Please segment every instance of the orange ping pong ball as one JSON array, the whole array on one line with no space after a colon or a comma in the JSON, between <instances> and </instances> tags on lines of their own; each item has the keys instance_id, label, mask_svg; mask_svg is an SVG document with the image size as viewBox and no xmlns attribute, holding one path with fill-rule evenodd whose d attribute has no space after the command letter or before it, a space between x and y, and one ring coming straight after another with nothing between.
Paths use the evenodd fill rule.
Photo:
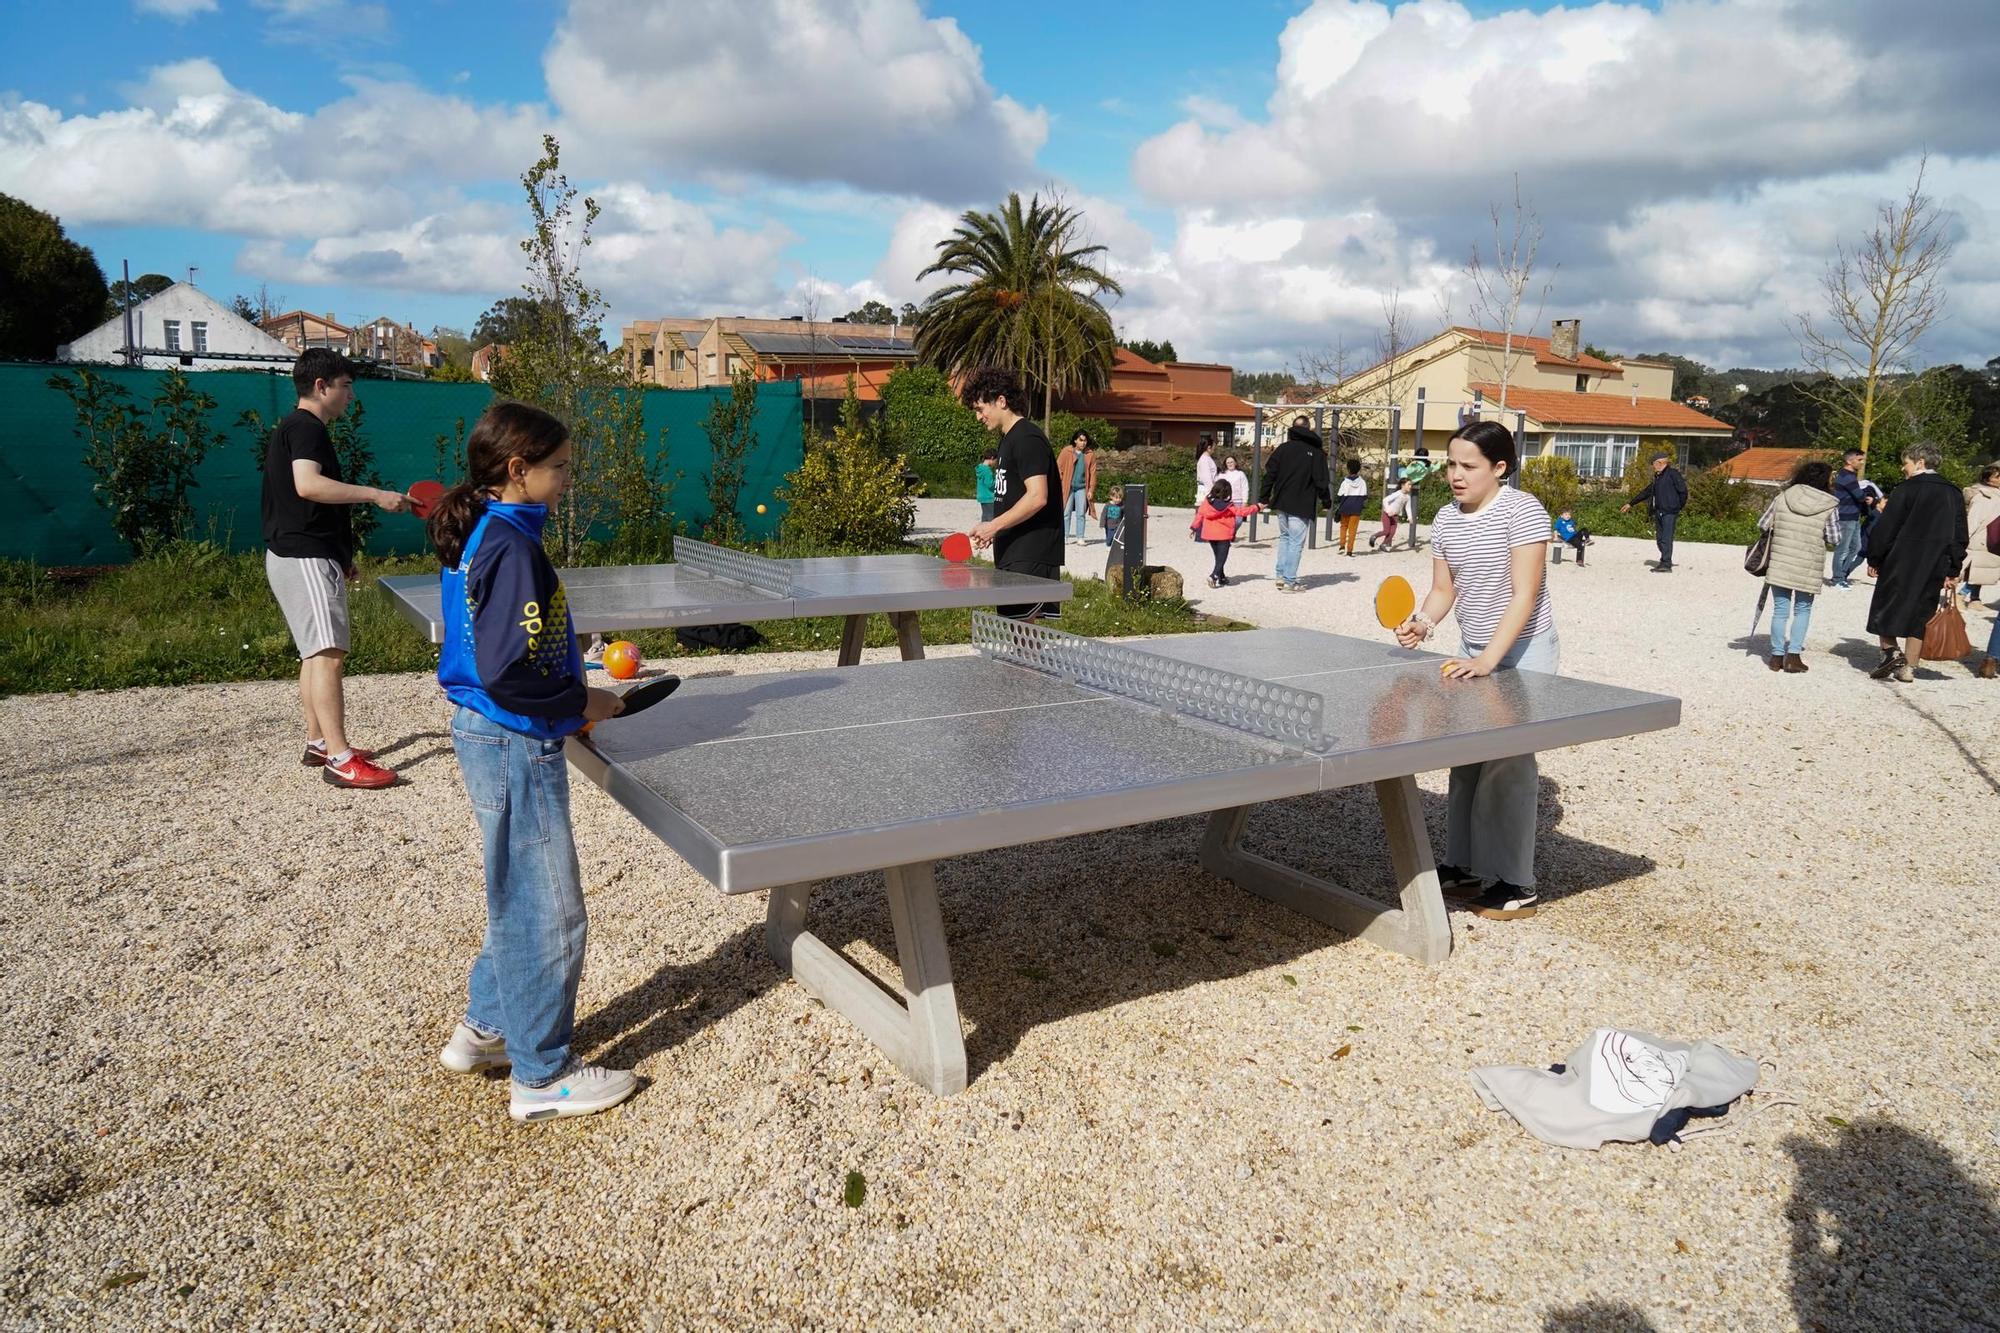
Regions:
<instances>
[{"instance_id":1,"label":"orange ping pong ball","mask_svg":"<svg viewBox=\"0 0 2000 1333\"><path fill-rule=\"evenodd\" d=\"M766 511L766 506L761 503L756 506L756 512L763 515Z\"/></svg>"}]
</instances>

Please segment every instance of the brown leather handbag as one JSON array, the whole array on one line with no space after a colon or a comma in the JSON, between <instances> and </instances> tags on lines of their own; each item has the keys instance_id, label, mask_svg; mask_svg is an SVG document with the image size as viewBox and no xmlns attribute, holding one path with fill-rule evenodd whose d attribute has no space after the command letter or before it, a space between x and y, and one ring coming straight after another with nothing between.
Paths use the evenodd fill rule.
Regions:
<instances>
[{"instance_id":1,"label":"brown leather handbag","mask_svg":"<svg viewBox=\"0 0 2000 1333\"><path fill-rule=\"evenodd\" d=\"M1927 624L1923 638L1921 655L1924 660L1939 661L1958 660L1972 651L1963 616L1959 608L1959 599L1955 588L1942 598L1940 607Z\"/></svg>"}]
</instances>

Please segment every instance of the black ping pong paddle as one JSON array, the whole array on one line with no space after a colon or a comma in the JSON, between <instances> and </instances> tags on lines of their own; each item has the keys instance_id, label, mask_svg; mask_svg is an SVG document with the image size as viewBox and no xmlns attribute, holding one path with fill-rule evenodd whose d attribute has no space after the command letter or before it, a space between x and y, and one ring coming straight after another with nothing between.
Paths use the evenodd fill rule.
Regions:
<instances>
[{"instance_id":1,"label":"black ping pong paddle","mask_svg":"<svg viewBox=\"0 0 2000 1333\"><path fill-rule=\"evenodd\" d=\"M623 708L618 716L623 717L635 714L663 700L672 694L682 682L680 677L667 675L622 693Z\"/></svg>"}]
</instances>

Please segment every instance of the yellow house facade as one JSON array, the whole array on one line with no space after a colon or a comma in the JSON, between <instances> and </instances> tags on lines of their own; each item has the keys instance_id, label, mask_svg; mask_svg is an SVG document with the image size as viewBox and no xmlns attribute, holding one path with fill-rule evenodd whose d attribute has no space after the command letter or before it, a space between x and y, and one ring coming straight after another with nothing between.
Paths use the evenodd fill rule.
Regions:
<instances>
[{"instance_id":1,"label":"yellow house facade","mask_svg":"<svg viewBox=\"0 0 2000 1333\"><path fill-rule=\"evenodd\" d=\"M1733 438L1733 427L1672 399L1673 371L1670 365L1634 358L1603 359L1581 350L1579 320L1556 320L1547 337L1452 326L1398 356L1343 380L1294 411L1308 414L1335 404L1354 405L1340 411L1339 436L1365 454L1410 456L1420 445L1437 457L1462 422L1495 419L1518 431L1524 458L1548 453L1571 458L1582 477L1618 478L1637 453L1670 450L1683 460L1700 441L1722 446ZM1402 409L1392 429L1391 403Z\"/></svg>"}]
</instances>

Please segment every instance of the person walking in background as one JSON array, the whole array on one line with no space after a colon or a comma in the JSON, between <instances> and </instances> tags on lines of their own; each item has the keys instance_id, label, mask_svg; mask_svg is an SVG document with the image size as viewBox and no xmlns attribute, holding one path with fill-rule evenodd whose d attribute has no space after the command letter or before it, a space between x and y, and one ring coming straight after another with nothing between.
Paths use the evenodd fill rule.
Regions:
<instances>
[{"instance_id":1,"label":"person walking in background","mask_svg":"<svg viewBox=\"0 0 2000 1333\"><path fill-rule=\"evenodd\" d=\"M1234 454L1224 457L1223 466L1218 478L1230 484L1232 495L1232 503L1242 512L1249 503L1249 481L1247 475L1240 468L1238 459ZM1240 515L1238 521L1239 534L1243 519Z\"/></svg>"},{"instance_id":2,"label":"person walking in background","mask_svg":"<svg viewBox=\"0 0 2000 1333\"><path fill-rule=\"evenodd\" d=\"M992 520L995 510L994 485L998 452L990 447L983 451L981 461L975 469L976 498L980 506L982 521Z\"/></svg>"},{"instance_id":3,"label":"person walking in background","mask_svg":"<svg viewBox=\"0 0 2000 1333\"><path fill-rule=\"evenodd\" d=\"M1350 558L1354 556L1356 538L1367 496L1367 482L1361 477L1362 465L1358 458L1349 458L1345 466L1346 475L1339 484L1337 510L1340 520L1338 545L1340 550Z\"/></svg>"},{"instance_id":4,"label":"person walking in background","mask_svg":"<svg viewBox=\"0 0 2000 1333\"><path fill-rule=\"evenodd\" d=\"M1448 445L1446 468L1454 501L1438 512L1432 531L1432 585L1421 606L1395 632L1399 644L1413 649L1429 639L1446 613L1456 615L1463 657L1443 665L1446 684L1510 669L1557 673L1560 648L1545 580L1551 519L1531 492L1505 484L1519 462L1513 432L1495 422L1467 425ZM1482 917L1505 920L1533 916L1537 909L1535 861L1539 772L1534 753L1450 769L1445 855L1435 871L1442 891Z\"/></svg>"},{"instance_id":5,"label":"person walking in background","mask_svg":"<svg viewBox=\"0 0 2000 1333\"><path fill-rule=\"evenodd\" d=\"M1954 589L1969 544L1963 495L1935 471L1942 457L1935 443L1917 442L1905 450L1901 461L1906 480L1894 489L1868 539L1868 571L1876 580L1866 627L1877 636L1885 658L1870 674L1872 678L1912 682L1928 621L1938 610L1941 593Z\"/></svg>"},{"instance_id":6,"label":"person walking in background","mask_svg":"<svg viewBox=\"0 0 2000 1333\"><path fill-rule=\"evenodd\" d=\"M1401 479L1408 482L1408 502L1400 518L1409 524L1409 549L1413 551L1420 545L1419 522L1419 501L1421 485L1439 469L1431 459L1425 446L1420 444L1415 447L1413 460L1401 468Z\"/></svg>"},{"instance_id":7,"label":"person walking in background","mask_svg":"<svg viewBox=\"0 0 2000 1333\"><path fill-rule=\"evenodd\" d=\"M1371 551L1379 546L1384 551L1392 549L1399 521L1411 505L1412 485L1406 478L1397 482L1385 496L1382 503L1378 533L1370 538Z\"/></svg>"},{"instance_id":8,"label":"person walking in background","mask_svg":"<svg viewBox=\"0 0 2000 1333\"><path fill-rule=\"evenodd\" d=\"M1869 499L1863 490L1860 471L1866 456L1858 449L1847 449L1843 455L1841 468L1834 478L1832 492L1837 501L1840 538L1834 554L1831 587L1851 587L1849 576L1863 561L1863 519L1871 507Z\"/></svg>"},{"instance_id":9,"label":"person walking in background","mask_svg":"<svg viewBox=\"0 0 2000 1333\"><path fill-rule=\"evenodd\" d=\"M1824 582L1826 548L1838 548L1846 521L1840 517L1842 502L1832 490L1831 468L1825 461L1811 460L1799 466L1786 488L1766 507L1758 522L1761 530L1771 533L1770 559L1765 578L1772 599L1769 656L1769 670L1802 673L1809 669L1801 656L1816 596Z\"/></svg>"},{"instance_id":10,"label":"person walking in background","mask_svg":"<svg viewBox=\"0 0 2000 1333\"><path fill-rule=\"evenodd\" d=\"M1279 534L1275 571L1278 592L1300 592L1305 588L1298 578L1298 569L1304 546L1320 505L1331 503L1331 490L1321 436L1301 419L1291 425L1286 439L1273 453L1263 477L1259 498L1263 506L1277 511Z\"/></svg>"},{"instance_id":11,"label":"person walking in background","mask_svg":"<svg viewBox=\"0 0 2000 1333\"><path fill-rule=\"evenodd\" d=\"M1064 512L1064 532L1080 542L1085 541L1087 519L1095 516L1095 499L1097 471L1094 443L1087 431L1078 430L1058 456L1057 463L1061 492L1066 498Z\"/></svg>"},{"instance_id":12,"label":"person walking in background","mask_svg":"<svg viewBox=\"0 0 2000 1333\"><path fill-rule=\"evenodd\" d=\"M1212 441L1206 435L1197 441L1195 466L1196 478L1195 494L1197 502L1210 492L1219 474L1219 468L1213 452Z\"/></svg>"},{"instance_id":13,"label":"person walking in background","mask_svg":"<svg viewBox=\"0 0 2000 1333\"><path fill-rule=\"evenodd\" d=\"M1679 470L1672 465L1672 455L1661 453L1652 460L1654 479L1622 506L1620 512L1628 512L1635 504L1650 503L1655 523L1659 559L1654 572L1671 572L1673 568L1674 533L1680 514L1685 509L1688 497L1687 483Z\"/></svg>"},{"instance_id":14,"label":"person walking in background","mask_svg":"<svg viewBox=\"0 0 2000 1333\"><path fill-rule=\"evenodd\" d=\"M1226 563L1239 524L1246 517L1260 511L1257 505L1237 506L1227 480L1219 477L1199 507L1189 527L1212 547L1214 562L1208 586L1218 588L1227 586Z\"/></svg>"},{"instance_id":15,"label":"person walking in background","mask_svg":"<svg viewBox=\"0 0 2000 1333\"><path fill-rule=\"evenodd\" d=\"M1988 527L2000 514L2000 461L1986 463L1981 467L1978 481L1964 490L1968 521L1968 552L1962 576L1965 597L1970 602L1979 603L1983 589L2000 583L2000 555L1989 551L1985 538Z\"/></svg>"}]
</instances>

